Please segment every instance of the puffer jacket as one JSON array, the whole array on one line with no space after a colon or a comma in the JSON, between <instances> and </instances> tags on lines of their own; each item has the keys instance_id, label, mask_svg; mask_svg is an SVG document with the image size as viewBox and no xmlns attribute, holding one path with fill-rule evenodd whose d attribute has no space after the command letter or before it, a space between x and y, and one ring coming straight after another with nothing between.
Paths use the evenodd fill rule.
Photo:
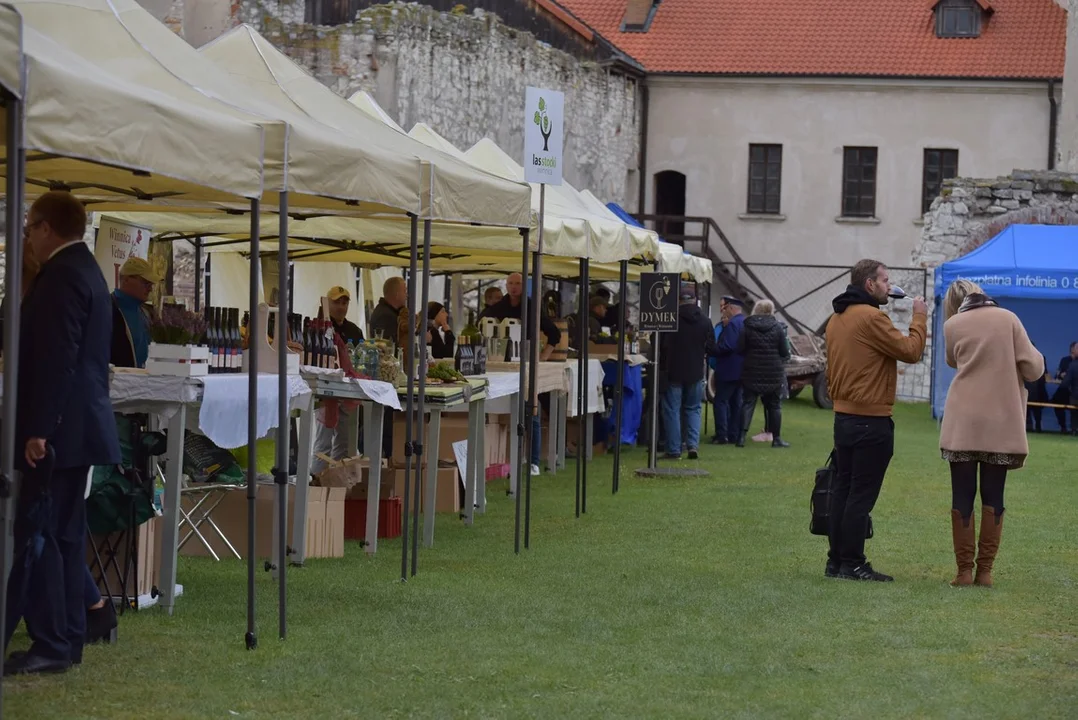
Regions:
<instances>
[{"instance_id":1,"label":"puffer jacket","mask_svg":"<svg viewBox=\"0 0 1078 720\"><path fill-rule=\"evenodd\" d=\"M744 356L741 378L742 384L747 390L761 394L780 391L786 381L785 370L785 361L789 359L790 353L785 330L775 317L770 315L753 315L745 320L743 329L738 339L738 352Z\"/></svg>"}]
</instances>

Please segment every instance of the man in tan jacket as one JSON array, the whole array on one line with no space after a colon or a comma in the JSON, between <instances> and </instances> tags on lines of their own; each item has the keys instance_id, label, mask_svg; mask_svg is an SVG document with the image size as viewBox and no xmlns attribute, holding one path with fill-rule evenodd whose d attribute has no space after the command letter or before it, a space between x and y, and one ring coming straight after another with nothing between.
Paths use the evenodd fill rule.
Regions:
<instances>
[{"instance_id":1,"label":"man in tan jacket","mask_svg":"<svg viewBox=\"0 0 1078 720\"><path fill-rule=\"evenodd\" d=\"M894 424L891 416L896 397L897 361L916 364L923 355L927 334L927 305L920 296L913 301L913 315L908 336L903 335L880 308L887 303L891 289L887 267L878 261L866 259L857 263L851 271L851 282L846 291L833 300L834 314L827 323L828 384L835 411L834 439L837 470L831 497L829 537L830 545L825 576L847 579L888 582L892 577L875 571L867 561L864 552L869 515L878 498L894 446Z\"/></svg>"}]
</instances>

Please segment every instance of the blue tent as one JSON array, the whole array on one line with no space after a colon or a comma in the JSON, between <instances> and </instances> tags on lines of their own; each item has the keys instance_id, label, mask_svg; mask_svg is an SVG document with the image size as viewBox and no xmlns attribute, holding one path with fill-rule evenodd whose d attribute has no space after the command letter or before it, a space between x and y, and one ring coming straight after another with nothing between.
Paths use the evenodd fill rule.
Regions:
<instances>
[{"instance_id":1,"label":"blue tent","mask_svg":"<svg viewBox=\"0 0 1078 720\"><path fill-rule=\"evenodd\" d=\"M935 298L932 404L934 417L941 417L954 370L947 366L944 346L942 300L950 284L957 279L968 279L977 283L1000 304L1018 315L1032 340L1046 357L1048 370L1053 376L1061 358L1068 354L1070 342L1078 339L1078 245L1078 226L1013 225L969 254L940 266L935 270ZM1058 429L1053 413L1044 412L1044 429ZM1049 396L1054 390L1055 385L1049 385Z\"/></svg>"},{"instance_id":2,"label":"blue tent","mask_svg":"<svg viewBox=\"0 0 1078 720\"><path fill-rule=\"evenodd\" d=\"M627 211L618 204L613 202L607 203L607 207L621 220L627 224L636 227L644 227L640 222Z\"/></svg>"}]
</instances>

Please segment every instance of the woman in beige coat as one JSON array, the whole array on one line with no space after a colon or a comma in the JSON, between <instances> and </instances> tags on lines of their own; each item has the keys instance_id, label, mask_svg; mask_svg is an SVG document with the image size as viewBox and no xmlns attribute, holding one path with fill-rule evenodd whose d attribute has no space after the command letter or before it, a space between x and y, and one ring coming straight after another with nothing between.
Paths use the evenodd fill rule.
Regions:
<instances>
[{"instance_id":1,"label":"woman in beige coat","mask_svg":"<svg viewBox=\"0 0 1078 720\"><path fill-rule=\"evenodd\" d=\"M952 486L952 536L958 571L952 586L992 586L992 569L1000 542L1004 509L1003 492L1008 470L1021 468L1029 451L1025 429L1026 403L1025 382L1038 379L1044 372L1044 360L1028 337L1019 319L1011 312L1000 307L969 280L958 280L949 287L944 302L944 334L947 364L958 370L949 388L944 410L940 443L943 458L950 463ZM975 544L974 504L979 470L982 509L979 541Z\"/></svg>"}]
</instances>

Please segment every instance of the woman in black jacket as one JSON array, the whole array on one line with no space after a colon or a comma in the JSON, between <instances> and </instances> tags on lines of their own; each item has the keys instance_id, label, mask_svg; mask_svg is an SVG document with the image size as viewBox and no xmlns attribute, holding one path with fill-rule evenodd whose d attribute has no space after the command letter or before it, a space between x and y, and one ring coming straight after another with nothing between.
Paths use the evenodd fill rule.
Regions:
<instances>
[{"instance_id":1,"label":"woman in black jacket","mask_svg":"<svg viewBox=\"0 0 1078 720\"><path fill-rule=\"evenodd\" d=\"M428 305L427 313L428 329L430 340L431 355L435 360L442 359L453 359L455 350L455 337L448 324L448 314L444 306L440 303L431 301Z\"/></svg>"},{"instance_id":2,"label":"woman in black jacket","mask_svg":"<svg viewBox=\"0 0 1078 720\"><path fill-rule=\"evenodd\" d=\"M772 446L778 448L790 447L781 437L781 391L786 382L785 363L790 357L789 345L785 330L774 316L774 304L768 300L760 300L755 303L752 316L745 320L743 330L738 339L738 352L743 355L742 384L744 388L741 431L736 445L743 448L752 419L757 399L762 399L770 429L773 435Z\"/></svg>"}]
</instances>

